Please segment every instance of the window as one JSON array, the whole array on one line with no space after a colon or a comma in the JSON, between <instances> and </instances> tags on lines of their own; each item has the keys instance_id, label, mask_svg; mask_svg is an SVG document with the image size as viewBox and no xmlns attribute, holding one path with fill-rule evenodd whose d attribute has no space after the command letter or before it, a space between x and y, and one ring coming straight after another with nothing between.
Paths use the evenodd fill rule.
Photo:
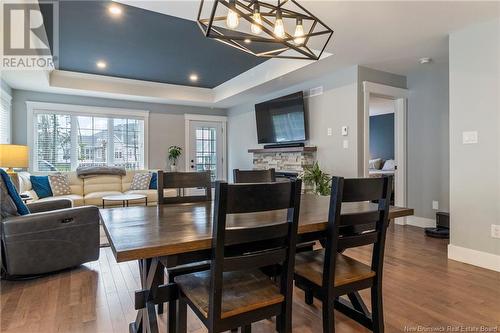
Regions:
<instances>
[{"instance_id":1,"label":"window","mask_svg":"<svg viewBox=\"0 0 500 333\"><path fill-rule=\"evenodd\" d=\"M11 96L7 92L0 88L0 144L7 144L11 143Z\"/></svg>"},{"instance_id":2,"label":"window","mask_svg":"<svg viewBox=\"0 0 500 333\"><path fill-rule=\"evenodd\" d=\"M215 181L217 177L216 170L217 165L216 140L216 129L208 127L200 127L196 129L196 171L202 171L211 170L211 175L212 181Z\"/></svg>"},{"instance_id":3,"label":"window","mask_svg":"<svg viewBox=\"0 0 500 333\"><path fill-rule=\"evenodd\" d=\"M104 115L100 112L93 111L86 114L84 110L75 112L68 106L69 111L65 111L62 105L55 111L32 109L33 129L33 141L32 163L34 171L67 171L74 170L80 166L122 166L128 169L144 169L146 156L145 127L147 116L140 117L131 115L121 116L119 112Z\"/></svg>"}]
</instances>

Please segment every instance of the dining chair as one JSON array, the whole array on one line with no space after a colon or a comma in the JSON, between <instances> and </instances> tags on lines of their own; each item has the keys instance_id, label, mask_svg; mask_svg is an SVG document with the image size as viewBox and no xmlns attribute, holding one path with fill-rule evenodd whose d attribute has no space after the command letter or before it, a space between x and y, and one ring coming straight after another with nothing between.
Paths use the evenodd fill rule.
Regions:
<instances>
[{"instance_id":1,"label":"dining chair","mask_svg":"<svg viewBox=\"0 0 500 333\"><path fill-rule=\"evenodd\" d=\"M360 179L346 179L339 177L333 177L328 220L328 229L326 237L326 247L312 252L299 253L296 257L295 276L295 286L305 291L306 303L312 305L314 297L322 302L323 333L335 333L334 314L334 307L345 313L349 313L351 318L377 333L384 332L384 327L382 297L382 276L385 241L388 223L389 205L392 187L392 177ZM349 303L339 296L350 294L366 288L371 288L371 299L372 311L371 316L367 310L362 312L351 307ZM345 249L373 244L371 265L367 265L342 253ZM377 200L377 209L356 214L342 213L342 203L355 203L364 202Z\"/></svg>"},{"instance_id":2,"label":"dining chair","mask_svg":"<svg viewBox=\"0 0 500 333\"><path fill-rule=\"evenodd\" d=\"M233 169L233 177L234 183L255 183L276 182L275 168L264 170L247 170ZM317 242L307 242L305 243L300 243L296 245L296 251L299 252L308 251L312 251L316 243ZM272 268L267 266L265 270L269 275L277 275L279 268L277 267Z\"/></svg>"},{"instance_id":3,"label":"dining chair","mask_svg":"<svg viewBox=\"0 0 500 333\"><path fill-rule=\"evenodd\" d=\"M211 175L210 171L198 172L166 172L158 170L158 204L173 204L190 203L204 201L211 201L212 197L212 190ZM211 264L207 261L197 263L193 263L174 267L167 268L168 283L173 283L175 277L180 275L208 269ZM176 320L177 305L175 301L170 301L168 308L168 332L175 332ZM184 190L188 188L200 188L205 191L203 195L184 195ZM164 197L164 189L177 189L180 195L173 197ZM158 305L157 313L162 314L164 310L164 303Z\"/></svg>"},{"instance_id":4,"label":"dining chair","mask_svg":"<svg viewBox=\"0 0 500 333\"><path fill-rule=\"evenodd\" d=\"M271 168L266 170L247 170L233 169L233 179L234 183L257 183L272 182L276 182L275 169Z\"/></svg>"},{"instance_id":5,"label":"dining chair","mask_svg":"<svg viewBox=\"0 0 500 333\"><path fill-rule=\"evenodd\" d=\"M188 305L208 329L209 333L222 332L240 327L242 332L251 333L251 323L276 316L279 332L291 332L291 319L294 263L295 259L295 244L297 236L300 200L301 180L288 182L252 184L228 184L224 182L216 182L215 202L213 219L212 264L209 270L181 276L174 278L180 292L177 333L186 333L187 309ZM278 284L261 272L258 268L279 264L283 267ZM268 218L264 219L262 212L266 212Z\"/></svg>"},{"instance_id":6,"label":"dining chair","mask_svg":"<svg viewBox=\"0 0 500 333\"><path fill-rule=\"evenodd\" d=\"M158 204L187 203L206 201L212 201L212 190L211 173L210 171L196 172L166 172L159 170L158 173L158 184L157 188L158 194ZM194 195L184 195L184 189L193 188L202 189L205 191L203 195L198 194ZM166 189L177 189L180 195L173 197L165 197L164 190Z\"/></svg>"}]
</instances>

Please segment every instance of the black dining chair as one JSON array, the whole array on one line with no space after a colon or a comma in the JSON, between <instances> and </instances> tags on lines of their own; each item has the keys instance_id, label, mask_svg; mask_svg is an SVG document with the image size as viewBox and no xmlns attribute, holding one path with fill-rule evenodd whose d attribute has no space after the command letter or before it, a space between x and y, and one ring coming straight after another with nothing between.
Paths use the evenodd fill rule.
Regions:
<instances>
[{"instance_id":1,"label":"black dining chair","mask_svg":"<svg viewBox=\"0 0 500 333\"><path fill-rule=\"evenodd\" d=\"M255 183L276 182L275 168L264 170L247 170L233 169L233 177L234 183ZM316 243L317 242L306 242L297 244L296 249L297 252L312 251ZM272 277L278 274L279 267L267 267L263 270Z\"/></svg>"},{"instance_id":2,"label":"black dining chair","mask_svg":"<svg viewBox=\"0 0 500 333\"><path fill-rule=\"evenodd\" d=\"M158 195L158 204L165 204L188 203L204 201L212 201L212 190L211 171L194 172L166 172L159 170L158 175L157 191ZM202 194L188 195L184 195L184 190L191 188L201 189L205 192ZM166 189L177 189L182 194L174 197L166 197L164 190Z\"/></svg>"},{"instance_id":3,"label":"black dining chair","mask_svg":"<svg viewBox=\"0 0 500 333\"><path fill-rule=\"evenodd\" d=\"M233 179L234 183L259 183L272 182L276 182L275 168L264 170L247 170L233 169Z\"/></svg>"},{"instance_id":4,"label":"black dining chair","mask_svg":"<svg viewBox=\"0 0 500 333\"><path fill-rule=\"evenodd\" d=\"M315 297L322 302L323 328L323 333L330 333L335 332L334 307L366 327L377 333L384 332L383 308L382 299L382 277L385 241L389 218L389 205L392 188L392 177L360 179L346 179L339 177L333 177L329 213L329 222L326 240L326 247L312 252L301 253L296 256L295 277L296 286L305 291L306 304L312 304ZM355 293L360 290L371 288L371 297L372 313L358 311L340 296ZM367 265L342 253L345 249L373 244L371 265ZM342 203L368 202L377 200L376 209L357 214L342 213Z\"/></svg>"},{"instance_id":5,"label":"black dining chair","mask_svg":"<svg viewBox=\"0 0 500 333\"><path fill-rule=\"evenodd\" d=\"M216 182L216 189L213 221L212 264L209 270L176 277L175 281L179 287L178 333L186 332L186 314L188 305L208 329L210 333L222 332L240 327L242 332L251 333L251 323L277 316L277 324L280 332L291 332L291 319L295 244L297 236L300 200L301 180L281 183L242 184L228 184L224 182ZM259 268L279 264L283 267L278 284L261 272ZM263 222L261 212L268 212L271 220ZM286 215L277 213L286 209ZM228 226L228 219L233 222ZM253 213L259 213L257 217Z\"/></svg>"},{"instance_id":6,"label":"black dining chair","mask_svg":"<svg viewBox=\"0 0 500 333\"><path fill-rule=\"evenodd\" d=\"M212 190L211 171L195 172L166 172L158 170L158 204L178 204L199 202L212 200ZM208 269L210 266L210 262L204 261L202 262L194 263L173 267L167 268L168 282L173 283L175 277L180 275ZM175 332L176 323L175 319L177 310L177 303L171 300L168 307L168 319L169 317L168 328L168 332ZM184 190L189 188L202 189L205 193L192 195L184 195ZM177 189L180 195L173 197L165 197L164 189ZM158 314L162 314L164 310L164 304L158 304Z\"/></svg>"}]
</instances>

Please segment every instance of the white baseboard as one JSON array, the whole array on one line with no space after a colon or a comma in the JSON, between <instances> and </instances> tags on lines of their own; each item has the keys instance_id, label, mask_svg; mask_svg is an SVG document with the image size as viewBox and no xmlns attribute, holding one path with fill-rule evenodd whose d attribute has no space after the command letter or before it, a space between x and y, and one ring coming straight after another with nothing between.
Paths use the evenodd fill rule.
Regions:
<instances>
[{"instance_id":1,"label":"white baseboard","mask_svg":"<svg viewBox=\"0 0 500 333\"><path fill-rule=\"evenodd\" d=\"M436 227L436 221L432 219L425 218L416 216L410 216L406 217L406 223L404 224L409 225L424 228L432 227Z\"/></svg>"},{"instance_id":2,"label":"white baseboard","mask_svg":"<svg viewBox=\"0 0 500 333\"><path fill-rule=\"evenodd\" d=\"M449 244L448 247L448 258L457 261L484 268L500 272L500 255L491 254L491 253L484 252Z\"/></svg>"}]
</instances>

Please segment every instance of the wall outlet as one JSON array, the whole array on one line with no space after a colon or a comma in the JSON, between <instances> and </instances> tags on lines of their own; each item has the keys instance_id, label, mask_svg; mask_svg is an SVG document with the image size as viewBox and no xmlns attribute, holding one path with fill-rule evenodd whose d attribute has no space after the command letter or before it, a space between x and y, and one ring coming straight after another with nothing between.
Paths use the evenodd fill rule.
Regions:
<instances>
[{"instance_id":1,"label":"wall outlet","mask_svg":"<svg viewBox=\"0 0 500 333\"><path fill-rule=\"evenodd\" d=\"M439 210L439 202L437 201L432 201L432 209L435 210Z\"/></svg>"},{"instance_id":2,"label":"wall outlet","mask_svg":"<svg viewBox=\"0 0 500 333\"><path fill-rule=\"evenodd\" d=\"M344 149L348 149L349 148L349 144L348 140L343 140L343 147Z\"/></svg>"},{"instance_id":3,"label":"wall outlet","mask_svg":"<svg viewBox=\"0 0 500 333\"><path fill-rule=\"evenodd\" d=\"M462 133L462 138L463 144L477 144L478 142L478 132L476 131L466 131Z\"/></svg>"},{"instance_id":4,"label":"wall outlet","mask_svg":"<svg viewBox=\"0 0 500 333\"><path fill-rule=\"evenodd\" d=\"M496 238L500 239L500 225L493 225L492 223L491 228L491 236L492 238Z\"/></svg>"},{"instance_id":5,"label":"wall outlet","mask_svg":"<svg viewBox=\"0 0 500 333\"><path fill-rule=\"evenodd\" d=\"M327 128L327 136L332 136L333 135L333 131L332 128Z\"/></svg>"}]
</instances>

